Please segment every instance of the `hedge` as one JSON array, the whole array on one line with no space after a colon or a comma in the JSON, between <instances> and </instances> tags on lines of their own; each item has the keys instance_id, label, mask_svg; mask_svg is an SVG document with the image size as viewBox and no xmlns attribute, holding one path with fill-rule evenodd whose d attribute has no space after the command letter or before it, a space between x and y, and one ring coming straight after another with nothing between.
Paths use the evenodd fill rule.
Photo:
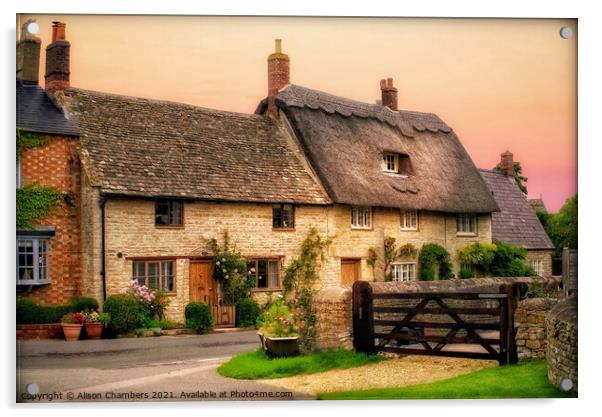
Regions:
<instances>
[{"instance_id":1,"label":"hedge","mask_svg":"<svg viewBox=\"0 0 602 417\"><path fill-rule=\"evenodd\" d=\"M109 313L111 317L108 327L113 334L120 334L132 332L138 328L140 324L140 320L142 313L141 306L139 302L134 296L126 294L116 294L108 297L104 303L103 308L103 312Z\"/></svg>"},{"instance_id":2,"label":"hedge","mask_svg":"<svg viewBox=\"0 0 602 417\"><path fill-rule=\"evenodd\" d=\"M239 300L236 304L236 327L242 327L251 326L255 325L258 318L261 313L260 305L252 298L246 298Z\"/></svg>"},{"instance_id":3,"label":"hedge","mask_svg":"<svg viewBox=\"0 0 602 417\"><path fill-rule=\"evenodd\" d=\"M204 302L192 302L186 305L185 309L186 327L194 329L199 334L203 334L209 332L213 328L214 324L209 305Z\"/></svg>"},{"instance_id":4,"label":"hedge","mask_svg":"<svg viewBox=\"0 0 602 417\"><path fill-rule=\"evenodd\" d=\"M37 324L60 323L62 316L68 313L98 308L99 304L95 299L87 297L74 298L69 304L53 305L42 305L29 298L19 298L16 302L16 320L17 324Z\"/></svg>"}]
</instances>

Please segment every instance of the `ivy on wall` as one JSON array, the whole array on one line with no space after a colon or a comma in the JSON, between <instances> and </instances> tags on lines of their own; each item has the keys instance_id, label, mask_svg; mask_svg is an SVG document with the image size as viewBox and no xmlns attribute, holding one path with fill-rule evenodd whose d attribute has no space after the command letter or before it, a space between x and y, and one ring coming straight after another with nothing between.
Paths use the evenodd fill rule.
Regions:
<instances>
[{"instance_id":1,"label":"ivy on wall","mask_svg":"<svg viewBox=\"0 0 602 417\"><path fill-rule=\"evenodd\" d=\"M16 227L20 229L29 228L33 228L38 220L50 215L55 207L61 204L65 194L59 192L52 188L35 185L30 185L16 189Z\"/></svg>"},{"instance_id":2,"label":"ivy on wall","mask_svg":"<svg viewBox=\"0 0 602 417\"><path fill-rule=\"evenodd\" d=\"M442 246L437 244L432 243L423 245L418 258L420 273L419 278L423 281L431 281L436 279L436 267L439 266L439 280L445 280L450 279L454 277L452 270L452 265L450 259L450 255L446 249Z\"/></svg>"},{"instance_id":3,"label":"ivy on wall","mask_svg":"<svg viewBox=\"0 0 602 417\"><path fill-rule=\"evenodd\" d=\"M53 188L32 184L16 189L16 227L19 229L32 229L39 220L52 214L54 208L60 205L65 195ZM16 161L18 162L26 149L30 149L47 145L50 140L46 137L35 133L27 132L17 127L16 132Z\"/></svg>"}]
</instances>

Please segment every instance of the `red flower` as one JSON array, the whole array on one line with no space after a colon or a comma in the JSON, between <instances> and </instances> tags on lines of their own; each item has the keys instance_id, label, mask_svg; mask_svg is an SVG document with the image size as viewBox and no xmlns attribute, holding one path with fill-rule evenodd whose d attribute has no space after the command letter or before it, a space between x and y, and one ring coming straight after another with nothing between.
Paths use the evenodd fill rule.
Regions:
<instances>
[{"instance_id":1,"label":"red flower","mask_svg":"<svg viewBox=\"0 0 602 417\"><path fill-rule=\"evenodd\" d=\"M164 298L160 298L159 300L159 304L163 304L165 301L165 299Z\"/></svg>"}]
</instances>

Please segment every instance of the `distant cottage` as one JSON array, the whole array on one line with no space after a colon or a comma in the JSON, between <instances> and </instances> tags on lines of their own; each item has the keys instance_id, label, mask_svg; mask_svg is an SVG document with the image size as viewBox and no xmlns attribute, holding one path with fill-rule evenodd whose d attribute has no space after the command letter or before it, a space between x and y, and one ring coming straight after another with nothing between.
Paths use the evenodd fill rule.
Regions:
<instances>
[{"instance_id":1,"label":"distant cottage","mask_svg":"<svg viewBox=\"0 0 602 417\"><path fill-rule=\"evenodd\" d=\"M173 298L167 316L182 322L184 305L193 300L203 300L218 308L222 301L213 274L212 253L207 244L210 238L220 239L225 231L252 266L257 279L256 298L260 301L282 289L282 269L299 254L301 244L311 228L334 239L320 273L320 286L348 285L357 280L384 280L382 268L372 268L367 260L373 247L382 257L384 237L395 237L399 245L409 243L419 248L426 243L439 243L452 255L454 273L460 272L455 250L476 242L491 243L501 202L499 193L492 194L490 176L498 174L479 173L452 129L434 114L398 110L397 91L391 79L381 81L381 104L361 103L290 83L290 62L277 40L276 51L268 57L268 94L253 114L240 114L175 103L84 90L70 87L69 48L64 23L54 22L52 43L47 47L46 92L38 86L39 39L26 35L17 44L20 55L29 57L19 61L17 95L17 126L49 137L48 146L26 150L21 157L21 184L53 184L69 194L73 205L65 208L68 217L51 216L34 231L18 231L18 291L44 302L63 302L79 294L100 298L126 291L130 279L167 292ZM419 274L416 257L397 258L392 265L393 280L415 280ZM36 259L49 267L43 275Z\"/></svg>"}]
</instances>

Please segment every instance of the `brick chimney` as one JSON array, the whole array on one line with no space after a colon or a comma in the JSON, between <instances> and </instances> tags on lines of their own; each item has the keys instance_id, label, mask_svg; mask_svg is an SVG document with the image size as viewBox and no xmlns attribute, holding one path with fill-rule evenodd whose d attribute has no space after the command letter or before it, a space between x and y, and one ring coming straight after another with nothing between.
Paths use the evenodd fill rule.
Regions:
<instances>
[{"instance_id":1,"label":"brick chimney","mask_svg":"<svg viewBox=\"0 0 602 417\"><path fill-rule=\"evenodd\" d=\"M41 40L33 34L29 33L28 28L30 24L36 22L33 20L28 20L21 26L21 31L20 40L17 42L16 51L17 60L16 65L16 77L25 84L38 84L39 80L39 70L40 50Z\"/></svg>"},{"instance_id":2,"label":"brick chimney","mask_svg":"<svg viewBox=\"0 0 602 417\"><path fill-rule=\"evenodd\" d=\"M515 174L514 169L514 165L513 154L509 151L505 151L505 152L501 154L500 166L502 173L503 173L507 176L514 178Z\"/></svg>"},{"instance_id":3,"label":"brick chimney","mask_svg":"<svg viewBox=\"0 0 602 417\"><path fill-rule=\"evenodd\" d=\"M50 93L54 93L58 91L65 91L69 89L70 63L70 43L66 40L65 33L65 24L54 20L52 28L52 42L46 48L46 61L45 84L45 89Z\"/></svg>"},{"instance_id":4,"label":"brick chimney","mask_svg":"<svg viewBox=\"0 0 602 417\"><path fill-rule=\"evenodd\" d=\"M281 39L275 39L275 52L269 55L267 60L268 66L268 114L274 117L278 118L278 111L275 100L278 91L290 83L290 61L287 54L282 53Z\"/></svg>"},{"instance_id":5,"label":"brick chimney","mask_svg":"<svg viewBox=\"0 0 602 417\"><path fill-rule=\"evenodd\" d=\"M398 111L398 94L397 96L398 91L393 85L393 81L392 77L387 79L382 79L380 82L382 100L382 105L388 107L394 111Z\"/></svg>"}]
</instances>

